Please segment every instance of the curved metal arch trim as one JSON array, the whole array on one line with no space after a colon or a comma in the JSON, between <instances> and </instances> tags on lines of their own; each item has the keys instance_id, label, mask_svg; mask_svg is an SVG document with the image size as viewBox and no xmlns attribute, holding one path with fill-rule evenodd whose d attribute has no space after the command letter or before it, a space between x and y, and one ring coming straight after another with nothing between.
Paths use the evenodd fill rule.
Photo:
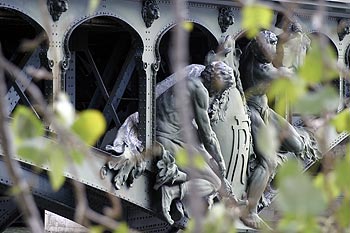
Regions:
<instances>
[{"instance_id":1,"label":"curved metal arch trim","mask_svg":"<svg viewBox=\"0 0 350 233\"><path fill-rule=\"evenodd\" d=\"M340 53L339 54L339 49L336 42L332 38L330 35L324 32L319 30L311 29L312 30L307 30L305 33L308 35L315 33L321 34L328 38L330 42L331 41L333 46L334 46L335 49L336 47L337 57L339 57Z\"/></svg>"},{"instance_id":2,"label":"curved metal arch trim","mask_svg":"<svg viewBox=\"0 0 350 233\"><path fill-rule=\"evenodd\" d=\"M48 33L44 26L36 19L30 16L29 13L22 9L14 5L11 5L7 4L7 5L0 3L0 9L11 10L23 16L23 20L27 22L36 29L40 29L48 35Z\"/></svg>"},{"instance_id":3,"label":"curved metal arch trim","mask_svg":"<svg viewBox=\"0 0 350 233\"><path fill-rule=\"evenodd\" d=\"M178 24L174 21L172 21L166 25L162 30L157 33L155 43L155 56L157 61L160 61L160 57L159 46L162 39L165 34L177 25ZM201 23L197 20L193 19L187 19L185 20L194 23L199 26L203 28L208 32L215 38L217 43L219 43L217 38L210 28L209 28L205 25Z\"/></svg>"},{"instance_id":4,"label":"curved metal arch trim","mask_svg":"<svg viewBox=\"0 0 350 233\"><path fill-rule=\"evenodd\" d=\"M62 61L61 68L66 71L69 67L69 62L68 62L70 58L69 42L71 35L75 29L88 20L98 17L110 17L128 26L128 28L133 29L129 31L134 38L136 38L140 42L142 51L144 47L144 43L140 34L135 27L128 23L129 22L125 19L116 14L107 12L96 12L96 13L80 18L74 21L68 26L63 35L64 58L64 60Z\"/></svg>"}]
</instances>

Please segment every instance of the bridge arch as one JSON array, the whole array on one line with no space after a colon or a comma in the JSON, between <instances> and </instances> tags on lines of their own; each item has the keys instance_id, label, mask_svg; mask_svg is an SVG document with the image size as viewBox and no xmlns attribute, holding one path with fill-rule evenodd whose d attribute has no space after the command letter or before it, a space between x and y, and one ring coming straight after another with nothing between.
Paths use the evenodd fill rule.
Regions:
<instances>
[{"instance_id":1,"label":"bridge arch","mask_svg":"<svg viewBox=\"0 0 350 233\"><path fill-rule=\"evenodd\" d=\"M314 30L307 34L310 36L311 40L311 48L314 38L319 39L321 43L326 43L327 46L331 46L330 47L334 52L336 56L336 58L337 60L339 56L339 52L335 42L334 42L330 36L320 31L318 31ZM335 77L332 82L332 86L338 91L339 94L342 91L340 87L341 82L342 82L338 74L338 77ZM323 47L325 46L323 45L322 45Z\"/></svg>"},{"instance_id":2,"label":"bridge arch","mask_svg":"<svg viewBox=\"0 0 350 233\"><path fill-rule=\"evenodd\" d=\"M91 109L97 109L103 112L110 130L119 127L129 115L139 110L139 95L141 91L145 92L146 88L144 84L145 76L142 58L144 48L141 37L138 33L132 26L122 19L110 14L99 14L78 21L66 31L64 39L64 49L68 64L64 64L66 71L62 77L62 82L71 100L74 104L77 110ZM95 146L100 147L104 139Z\"/></svg>"},{"instance_id":3,"label":"bridge arch","mask_svg":"<svg viewBox=\"0 0 350 233\"><path fill-rule=\"evenodd\" d=\"M187 21L193 23L193 29L190 33L189 38L189 54L188 61L190 65L194 63L199 64L204 64L204 60L207 53L211 50L215 50L218 46L218 42L216 38L209 28L198 22L189 18ZM169 49L171 46L171 36L173 32L174 27L176 26L176 22L171 22L158 34L155 46L155 55L157 60L160 61L160 65L159 70L157 74L157 82L161 81L168 76L173 72L171 68L170 59Z\"/></svg>"},{"instance_id":4,"label":"bridge arch","mask_svg":"<svg viewBox=\"0 0 350 233\"><path fill-rule=\"evenodd\" d=\"M49 46L47 33L43 27L33 18L18 8L10 5L0 5L0 39L1 49L4 57L21 69L25 71L27 66L32 66L36 68L44 67L49 70L47 55L47 51ZM9 101L8 115L12 113L18 104L26 105L32 108L33 111L36 112L32 104L25 94L27 86L19 85L15 82L8 80L7 98ZM43 81L36 82L42 93L47 97L51 95L51 81L41 80ZM29 81L33 77L27 76Z\"/></svg>"}]
</instances>

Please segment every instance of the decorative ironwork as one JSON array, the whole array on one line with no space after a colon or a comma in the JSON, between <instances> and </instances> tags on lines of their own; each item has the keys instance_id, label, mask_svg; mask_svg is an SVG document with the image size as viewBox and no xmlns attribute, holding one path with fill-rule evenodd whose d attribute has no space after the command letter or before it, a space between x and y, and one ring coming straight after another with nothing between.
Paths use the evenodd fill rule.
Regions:
<instances>
[{"instance_id":1,"label":"decorative ironwork","mask_svg":"<svg viewBox=\"0 0 350 233\"><path fill-rule=\"evenodd\" d=\"M138 111L129 116L123 124L119 129L115 139L112 145L107 145L105 149L112 152L117 155L112 160L108 161L107 165L103 166L100 172L101 178L105 178L109 169L114 172L113 182L116 189L120 189L123 184L127 183L130 187L134 180L143 174L145 170L146 166L146 162L142 154L144 148L141 141L138 138L138 126L139 122Z\"/></svg>"},{"instance_id":2,"label":"decorative ironwork","mask_svg":"<svg viewBox=\"0 0 350 233\"><path fill-rule=\"evenodd\" d=\"M234 19L233 8L231 7L223 7L219 9L218 23L221 29L222 33L226 32L229 26L234 24Z\"/></svg>"},{"instance_id":3,"label":"decorative ironwork","mask_svg":"<svg viewBox=\"0 0 350 233\"><path fill-rule=\"evenodd\" d=\"M67 0L47 0L48 9L50 14L51 15L54 22L58 21L62 13L67 11L68 9L68 4Z\"/></svg>"},{"instance_id":4,"label":"decorative ironwork","mask_svg":"<svg viewBox=\"0 0 350 233\"><path fill-rule=\"evenodd\" d=\"M156 1L154 0L144 0L143 2L142 11L141 11L143 19L145 23L147 28L151 27L151 26L154 21L160 17L160 12L159 7Z\"/></svg>"},{"instance_id":5,"label":"decorative ironwork","mask_svg":"<svg viewBox=\"0 0 350 233\"><path fill-rule=\"evenodd\" d=\"M343 18L339 20L338 19L337 31L338 37L340 41L342 41L346 35L350 34L350 19Z\"/></svg>"}]
</instances>

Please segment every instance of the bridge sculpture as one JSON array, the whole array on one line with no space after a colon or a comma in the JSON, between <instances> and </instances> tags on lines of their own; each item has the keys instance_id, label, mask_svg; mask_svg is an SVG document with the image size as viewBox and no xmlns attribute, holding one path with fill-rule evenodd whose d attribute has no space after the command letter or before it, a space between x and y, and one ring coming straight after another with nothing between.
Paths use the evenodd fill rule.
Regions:
<instances>
[{"instance_id":1,"label":"bridge sculpture","mask_svg":"<svg viewBox=\"0 0 350 233\"><path fill-rule=\"evenodd\" d=\"M43 93L49 97L64 89L77 109L96 108L102 111L109 125L108 131L86 159L77 172L67 169L64 174L67 178L81 182L87 186L88 201L92 209L101 212L103 206L109 206L107 193L121 198L125 219L130 226L141 231L154 232L169 232L185 227L190 214L186 203L181 200L191 189L193 183L209 201L227 199L243 209L241 220L248 226L257 228L261 225L257 212L274 198L274 192L268 187L278 162L285 160L285 155L278 152L272 164L266 164L266 157L256 146L256 129L275 118L282 119L260 97L266 93L259 93L259 98L245 96L245 92L259 81L273 78L282 72L286 75L293 75L294 70L302 64L302 55L306 52L307 42L297 55L298 59L273 61L258 51L267 44L272 50L281 48L275 33L281 38L284 34L293 33L304 35L315 33L328 35L338 53L338 59L348 65L348 46L350 42L347 15L340 14L346 5L329 1L327 25L336 29L334 35L314 29L309 17L311 5L304 3L295 14L299 21L287 22L287 29L278 26L278 16L273 31L262 31L258 40L247 41L239 25L240 5L232 1L219 1L213 4L206 1L188 1L189 21L193 22L194 29L190 36L191 65L185 68L185 82L190 87L186 95L197 97L193 129L200 138L191 149L204 155L205 169L199 178L194 180L191 173L176 163L176 154L186 144L173 134L178 133L175 119L167 119L167 114L176 115L171 93L177 84L175 76L170 74L168 51L171 29L175 24L170 1L103 1L94 12L82 8L82 1L48 0L46 13L50 15L50 25L46 24L37 6L29 2L0 0L1 25L8 25L1 28L0 38L5 51L5 55L21 68L31 65L37 67L44 66L50 68L54 78L52 82L41 83ZM18 157L26 180L35 179L39 185L34 185L32 191L40 208L46 209L72 219L75 205L69 181L57 192L52 191L46 173L36 174L31 167L35 165ZM280 148L304 161L306 169L320 158L311 135L288 123L296 144L287 142ZM0 230L4 229L20 215L17 206L5 192L13 183L5 169L4 160L0 157L1 199ZM33 37L44 31L49 37L49 46L43 44L31 54L20 54L11 42L20 40L13 35L10 21L22 29L23 37ZM7 93L10 103L9 116L20 100L35 109L25 95L26 86L17 86L15 82ZM340 76L340 110L345 98L349 98L349 84ZM331 138L330 149L334 149L348 140L348 134L344 133ZM211 85L203 81L206 75L217 77L222 89L213 90ZM288 41L283 41L282 47L288 50ZM218 47L218 41L223 41L216 52L209 51ZM91 164L95 164L99 169L91 169ZM303 154L306 148L312 153ZM236 47L243 51L241 56ZM261 66L267 69L258 71ZM266 176L257 176L262 172ZM221 75L213 75L217 71Z\"/></svg>"},{"instance_id":2,"label":"bridge sculpture","mask_svg":"<svg viewBox=\"0 0 350 233\"><path fill-rule=\"evenodd\" d=\"M195 131L198 130L199 140L203 145L196 145L196 151L202 154L210 167L221 178L221 187L215 174L209 175L212 171L205 172L191 183L199 190L205 189L206 183L215 188L207 188L208 192L204 195L208 198L217 192L222 198L227 197L231 199L235 205L243 205L244 201L239 201L247 192L249 203L241 218L246 225L255 228L259 228L261 219L257 216L258 204L274 174L279 160L284 159L283 155L266 154L257 146L260 128L272 121L270 127L279 128L279 133L288 130L288 137L281 143L281 150L293 154L303 160L307 159L315 161L321 158L314 136L307 131L303 132L302 128L296 129L267 106L266 97L264 92L259 93L249 96L247 104L239 75L237 59L233 52L231 37L227 37L225 43L219 47L224 49L222 61L211 61L220 58L212 51L208 56L209 64L205 67L201 65L191 65L185 68L185 78L190 94L190 99L195 102L190 105L196 106L196 89L192 90L194 80L207 89L208 96L201 96L201 100L210 98L209 106L205 106L205 112L199 113L194 106ZM157 163L157 177L155 186L157 190L161 188L162 208L163 213L169 223L174 224L170 211L171 202L176 199L182 200L188 192L189 187L183 188L184 184L190 185L192 180L188 181L186 172L180 171L174 159L181 149L187 148L182 138L182 128L179 124L179 116L174 105L176 101L174 89L176 85L175 74L160 82L156 88L157 104L157 142L161 144L161 155ZM129 180L133 181L144 170L142 153L143 149L137 135L138 122L138 114L134 113L126 121L119 130L113 144L105 146L107 150L112 150L118 153L119 157L108 162L108 168L103 167L103 175L109 170L114 171L114 182L117 189ZM258 84L277 77L279 71L293 75L292 71L283 67L279 70L273 66L272 61L265 58L263 48L269 44L276 50L277 39L276 35L270 31L261 31L262 43L254 39L246 48L243 58L245 84ZM213 89L221 79L223 90L219 91ZM199 180L209 176L215 177L204 181ZM248 162L252 170L248 178ZM186 211L181 207L182 218ZM220 189L230 190L226 193L220 191ZM225 164L228 164L227 172ZM231 70L227 63L231 65Z\"/></svg>"}]
</instances>

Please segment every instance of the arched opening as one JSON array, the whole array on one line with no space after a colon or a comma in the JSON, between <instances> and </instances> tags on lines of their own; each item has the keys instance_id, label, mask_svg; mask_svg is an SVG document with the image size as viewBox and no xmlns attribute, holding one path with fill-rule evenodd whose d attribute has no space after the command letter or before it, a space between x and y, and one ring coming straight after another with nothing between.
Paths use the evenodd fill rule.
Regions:
<instances>
[{"instance_id":1,"label":"arched opening","mask_svg":"<svg viewBox=\"0 0 350 233\"><path fill-rule=\"evenodd\" d=\"M48 69L47 56L47 50L48 46L46 33L40 25L28 16L18 11L0 7L0 49L4 58L11 62L25 73L29 81L33 81L31 76L26 74L26 68L30 66L36 68L43 66ZM10 117L18 105L24 105L30 108L39 116L32 104L31 99L27 96L26 89L31 82L22 85L15 81L6 73L7 92L5 98L8 102L7 112ZM20 217L22 216L16 204L12 203L12 197L8 196L8 192L2 187L0 190L0 198L7 201L4 201L10 204L1 206L2 216L0 219L0 231L1 231L10 226L24 226L24 220ZM50 90L52 83L51 81L40 80L42 81L35 81L42 93L47 97L51 95ZM41 211L42 215L44 213L42 209ZM4 169L2 165L0 169Z\"/></svg>"},{"instance_id":2,"label":"arched opening","mask_svg":"<svg viewBox=\"0 0 350 233\"><path fill-rule=\"evenodd\" d=\"M44 30L37 22L20 12L10 9L4 8L0 8L0 39L1 49L4 57L19 68L25 71L27 67L31 66L39 69L42 66L48 69L47 56L47 51L48 45L47 40L47 36ZM30 100L26 95L25 91L27 86L20 85L11 78L7 76L7 88L8 88L6 97L9 105L8 114L10 115L18 105L25 105L31 108L36 112ZM36 82L43 94L47 97L51 95L50 90L50 86L52 86L52 82L50 81L41 80L41 81ZM33 77L27 76L30 81Z\"/></svg>"},{"instance_id":3,"label":"arched opening","mask_svg":"<svg viewBox=\"0 0 350 233\"><path fill-rule=\"evenodd\" d=\"M317 42L322 44L322 48L330 47L331 48L331 52L335 55L335 59L339 58L338 57L338 53L336 45L333 42L328 36L322 33L318 32L313 32L309 34L309 36L311 40L311 48L312 48L314 43L318 43ZM336 75L332 80L332 85L335 89L339 91L340 89L340 80L339 75Z\"/></svg>"},{"instance_id":4,"label":"arched opening","mask_svg":"<svg viewBox=\"0 0 350 233\"><path fill-rule=\"evenodd\" d=\"M69 95L77 110L94 109L100 110L105 116L109 130L117 130L129 115L139 110L139 93L140 79L137 71L136 56L142 54L142 44L141 39L131 27L119 19L107 16L98 16L82 23L73 30L69 38L68 42L71 58L68 70L65 77L66 91ZM96 146L99 147L104 140L103 140ZM113 141L110 137L109 142Z\"/></svg>"},{"instance_id":5,"label":"arched opening","mask_svg":"<svg viewBox=\"0 0 350 233\"><path fill-rule=\"evenodd\" d=\"M197 23L193 23L194 25L193 30L191 31L189 36L188 53L189 54L188 61L189 64L204 64L205 58L207 54L210 50L216 50L218 43L215 37L205 28ZM171 29L163 35L157 48L161 59L160 66L159 70L157 74L157 82L161 81L170 75L173 71L171 64L171 57L170 50L172 47L172 36L174 32L174 29Z\"/></svg>"}]
</instances>

